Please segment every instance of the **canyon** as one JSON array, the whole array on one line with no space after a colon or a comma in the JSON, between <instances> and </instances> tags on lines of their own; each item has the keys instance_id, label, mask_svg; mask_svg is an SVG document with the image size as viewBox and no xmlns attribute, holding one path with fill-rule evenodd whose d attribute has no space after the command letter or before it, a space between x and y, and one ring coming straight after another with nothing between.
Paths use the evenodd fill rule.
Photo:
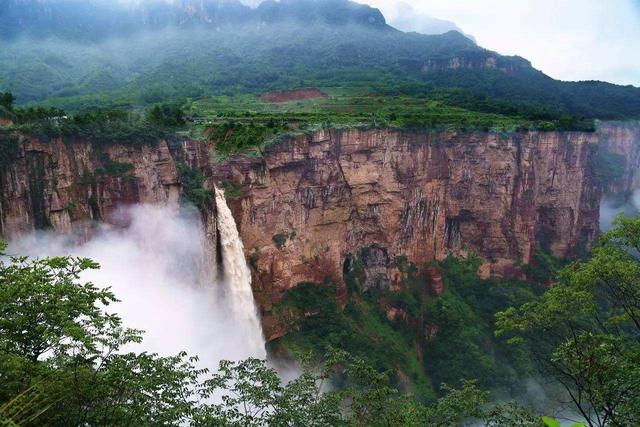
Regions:
<instances>
[{"instance_id":1,"label":"canyon","mask_svg":"<svg viewBox=\"0 0 640 427\"><path fill-rule=\"evenodd\" d=\"M598 236L599 204L603 191L628 193L639 186L640 128L630 124L601 122L598 132L533 132L505 133L404 131L389 129L330 129L289 137L267 146L261 155L234 155L220 161L214 144L187 139L162 140L152 144L98 144L84 139L46 141L26 136L1 134L4 155L0 167L0 224L2 235L8 240L40 228L85 239L98 221L126 227L126 218L115 214L121 206L137 204L178 204L188 191L185 175L194 172L201 177L198 190L209 196L199 206L209 241L219 243L215 187L222 188L239 230L253 278L252 285L260 310L266 337L269 341L285 333L271 310L287 290L303 282L334 282L340 294L346 294L344 275L356 258L364 265L366 289L396 289L400 283L399 258L418 264L475 253L485 260L479 271L481 276L525 278L522 266L534 261L536 248L543 248L564 259L590 247ZM615 185L603 185L595 170L598 149L618 154L625 158L624 174ZM435 270L429 279L436 293L442 286Z\"/></svg>"}]
</instances>

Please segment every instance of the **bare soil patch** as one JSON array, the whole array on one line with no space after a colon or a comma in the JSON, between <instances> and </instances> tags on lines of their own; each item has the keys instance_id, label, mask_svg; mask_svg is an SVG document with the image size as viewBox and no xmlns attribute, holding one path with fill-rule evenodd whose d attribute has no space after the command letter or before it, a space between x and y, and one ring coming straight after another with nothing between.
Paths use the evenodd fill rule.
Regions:
<instances>
[{"instance_id":1,"label":"bare soil patch","mask_svg":"<svg viewBox=\"0 0 640 427\"><path fill-rule=\"evenodd\" d=\"M260 96L259 99L264 102L279 103L292 101L303 100L318 98L326 98L327 94L318 89L311 88L309 89L283 91L275 91L266 93Z\"/></svg>"}]
</instances>

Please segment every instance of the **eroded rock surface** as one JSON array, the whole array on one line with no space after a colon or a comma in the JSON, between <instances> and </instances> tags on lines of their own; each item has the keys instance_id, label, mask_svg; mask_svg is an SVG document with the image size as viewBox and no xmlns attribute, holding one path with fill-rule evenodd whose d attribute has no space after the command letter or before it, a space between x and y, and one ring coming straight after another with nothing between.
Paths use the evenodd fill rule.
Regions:
<instances>
[{"instance_id":1,"label":"eroded rock surface","mask_svg":"<svg viewBox=\"0 0 640 427\"><path fill-rule=\"evenodd\" d=\"M118 224L117 207L134 203L176 203L184 190L179 165L184 165L203 171L204 187L211 190L214 184L227 188L227 198L239 228L254 279L254 293L262 309L267 338L276 338L286 332L281 321L268 314L286 291L301 282L336 282L340 298L347 294L343 275L356 265L364 270L364 289L397 289L401 276L398 259L421 265L451 255L464 256L473 251L484 259L481 275L522 276L521 266L531 261L537 246L547 247L557 256L564 257L592 244L598 232L600 185L593 172L593 156L598 143L628 159L621 191L640 187L637 170L640 165L639 132L636 127L616 124L604 126L598 133L536 132L506 134L490 133L432 133L389 130L331 130L287 139L266 149L263 157L237 156L216 163L215 145L186 140L139 146L55 140L47 142L21 137L15 152L2 162L0 173L0 224L3 237L8 238L43 227L62 232L88 233L92 219ZM209 238L216 241L214 202L202 212ZM428 274L429 292L439 296L445 288L436 269ZM395 318L402 313L389 312Z\"/></svg>"},{"instance_id":2,"label":"eroded rock surface","mask_svg":"<svg viewBox=\"0 0 640 427\"><path fill-rule=\"evenodd\" d=\"M386 130L324 131L289 140L267 150L263 159L237 157L216 168L215 175L218 182L243 186L242 197L232 202L243 240L263 285L272 292L282 291L302 281L340 280L347 256L366 248L364 261L368 287L392 287L394 278L393 265L396 257L405 256L413 263L423 263L473 251L487 260L483 273L510 276L519 274L518 265L531 261L536 245L542 242L560 257L568 256L580 244L590 245L597 233L599 190L587 165L597 138L595 134L550 132L502 135L493 133L408 133Z\"/></svg>"},{"instance_id":3,"label":"eroded rock surface","mask_svg":"<svg viewBox=\"0 0 640 427\"><path fill-rule=\"evenodd\" d=\"M84 141L64 142L60 139L44 142L34 138L20 138L16 151L10 162L3 164L1 169L0 230L5 238L12 238L23 233L45 228L61 233L78 232L85 233L93 220L115 224L121 219L115 214L120 206L139 203L162 204L179 202L181 188L181 179L177 168L178 162L185 162L204 169L206 165L202 144L194 141L184 141L171 149L167 140L151 145L137 146L113 144L94 144Z\"/></svg>"}]
</instances>

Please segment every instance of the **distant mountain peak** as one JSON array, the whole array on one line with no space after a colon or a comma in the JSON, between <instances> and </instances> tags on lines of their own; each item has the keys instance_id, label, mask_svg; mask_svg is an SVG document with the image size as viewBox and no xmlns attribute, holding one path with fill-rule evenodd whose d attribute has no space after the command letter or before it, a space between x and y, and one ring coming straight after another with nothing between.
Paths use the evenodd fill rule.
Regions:
<instances>
[{"instance_id":1,"label":"distant mountain peak","mask_svg":"<svg viewBox=\"0 0 640 427\"><path fill-rule=\"evenodd\" d=\"M354 24L375 27L387 27L385 18L379 9L366 5L347 0L266 0L259 5L256 10L261 19L266 22L293 20L304 22L321 22L326 24L337 25Z\"/></svg>"},{"instance_id":2,"label":"distant mountain peak","mask_svg":"<svg viewBox=\"0 0 640 427\"><path fill-rule=\"evenodd\" d=\"M390 29L380 10L348 0L269 0L261 2L255 9L238 0L141 0L134 3L104 0L3 0L4 4L0 11L0 37L10 37L20 35L30 35L96 39L151 29L196 24L215 27L239 24L293 22L305 24L318 23L329 25L358 25L370 28Z\"/></svg>"}]
</instances>

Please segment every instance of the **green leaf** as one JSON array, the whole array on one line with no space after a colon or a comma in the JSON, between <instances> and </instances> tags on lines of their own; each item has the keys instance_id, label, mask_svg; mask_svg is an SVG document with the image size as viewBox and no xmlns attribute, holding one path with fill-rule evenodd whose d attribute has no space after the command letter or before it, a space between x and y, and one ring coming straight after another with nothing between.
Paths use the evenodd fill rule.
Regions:
<instances>
[{"instance_id":1,"label":"green leaf","mask_svg":"<svg viewBox=\"0 0 640 427\"><path fill-rule=\"evenodd\" d=\"M547 427L561 427L561 423L556 420L552 418L545 416L544 417L543 415L542 420Z\"/></svg>"}]
</instances>

